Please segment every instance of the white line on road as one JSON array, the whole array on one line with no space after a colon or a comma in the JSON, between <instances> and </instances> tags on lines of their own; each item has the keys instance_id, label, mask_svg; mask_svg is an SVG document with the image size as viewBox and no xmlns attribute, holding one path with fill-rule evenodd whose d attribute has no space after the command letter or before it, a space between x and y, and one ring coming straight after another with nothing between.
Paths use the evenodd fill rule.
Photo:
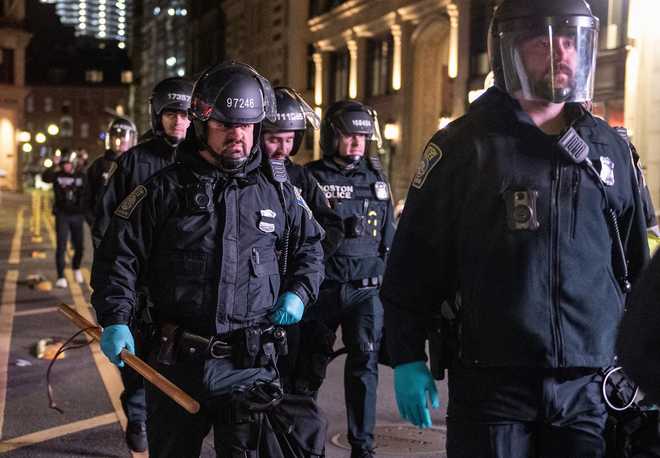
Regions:
<instances>
[{"instance_id":1,"label":"white line on road","mask_svg":"<svg viewBox=\"0 0 660 458\"><path fill-rule=\"evenodd\" d=\"M116 415L112 413L107 414L51 428L0 442L0 453L8 452L14 450L70 434L94 428L111 424L116 422Z\"/></svg>"},{"instance_id":2,"label":"white line on road","mask_svg":"<svg viewBox=\"0 0 660 458\"><path fill-rule=\"evenodd\" d=\"M14 313L14 317L27 316L41 314L57 312L59 308L55 307L41 307L43 308L30 309L26 310L18 311Z\"/></svg>"}]
</instances>

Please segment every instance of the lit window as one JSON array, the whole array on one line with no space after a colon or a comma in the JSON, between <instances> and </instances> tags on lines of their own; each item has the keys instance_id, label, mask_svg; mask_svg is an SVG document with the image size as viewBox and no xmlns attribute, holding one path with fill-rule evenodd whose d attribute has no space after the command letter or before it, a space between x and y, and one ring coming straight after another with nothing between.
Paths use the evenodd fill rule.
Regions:
<instances>
[{"instance_id":1,"label":"lit window","mask_svg":"<svg viewBox=\"0 0 660 458\"><path fill-rule=\"evenodd\" d=\"M185 70L182 68L180 68L179 70L178 68L177 75L181 77L185 76Z\"/></svg>"},{"instance_id":2,"label":"lit window","mask_svg":"<svg viewBox=\"0 0 660 458\"><path fill-rule=\"evenodd\" d=\"M89 136L89 123L84 122L80 124L80 137L83 138L88 138Z\"/></svg>"},{"instance_id":3,"label":"lit window","mask_svg":"<svg viewBox=\"0 0 660 458\"><path fill-rule=\"evenodd\" d=\"M124 23L125 21L125 17L119 17L118 19L120 23Z\"/></svg>"},{"instance_id":4,"label":"lit window","mask_svg":"<svg viewBox=\"0 0 660 458\"><path fill-rule=\"evenodd\" d=\"M169 8L167 12L169 16L174 16L175 14L175 12L174 8Z\"/></svg>"},{"instance_id":5,"label":"lit window","mask_svg":"<svg viewBox=\"0 0 660 458\"><path fill-rule=\"evenodd\" d=\"M78 25L79 29L83 30L86 29L86 25L83 21L83 23L81 23Z\"/></svg>"},{"instance_id":6,"label":"lit window","mask_svg":"<svg viewBox=\"0 0 660 458\"><path fill-rule=\"evenodd\" d=\"M125 32L122 30L120 30L117 32L119 36L125 36Z\"/></svg>"},{"instance_id":7,"label":"lit window","mask_svg":"<svg viewBox=\"0 0 660 458\"><path fill-rule=\"evenodd\" d=\"M121 82L127 84L129 84L133 82L133 75L132 71L128 70L121 72ZM123 42L119 43L123 45Z\"/></svg>"},{"instance_id":8,"label":"lit window","mask_svg":"<svg viewBox=\"0 0 660 458\"><path fill-rule=\"evenodd\" d=\"M125 49L126 45L125 46L125 42L119 42L118 44L118 48L121 49Z\"/></svg>"},{"instance_id":9,"label":"lit window","mask_svg":"<svg viewBox=\"0 0 660 458\"><path fill-rule=\"evenodd\" d=\"M53 109L53 101L51 97L45 97L44 100L44 111L47 112L51 112Z\"/></svg>"},{"instance_id":10,"label":"lit window","mask_svg":"<svg viewBox=\"0 0 660 458\"><path fill-rule=\"evenodd\" d=\"M85 73L85 78L87 82L98 83L102 82L103 80L103 72L99 70L87 70Z\"/></svg>"},{"instance_id":11,"label":"lit window","mask_svg":"<svg viewBox=\"0 0 660 458\"><path fill-rule=\"evenodd\" d=\"M175 65L177 61L175 57L172 56L166 59L166 65L169 67L171 67Z\"/></svg>"},{"instance_id":12,"label":"lit window","mask_svg":"<svg viewBox=\"0 0 660 458\"><path fill-rule=\"evenodd\" d=\"M161 8L157 6L155 7L154 7L153 11L153 15L156 16L160 14L161 10Z\"/></svg>"},{"instance_id":13,"label":"lit window","mask_svg":"<svg viewBox=\"0 0 660 458\"><path fill-rule=\"evenodd\" d=\"M187 15L187 11L184 7L180 12L181 16L185 16Z\"/></svg>"}]
</instances>

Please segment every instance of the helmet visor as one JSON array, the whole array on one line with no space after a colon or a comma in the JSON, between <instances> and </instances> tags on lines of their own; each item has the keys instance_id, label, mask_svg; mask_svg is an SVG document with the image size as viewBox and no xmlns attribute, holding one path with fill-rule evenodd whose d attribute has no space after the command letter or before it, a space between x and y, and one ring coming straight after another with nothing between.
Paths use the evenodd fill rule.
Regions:
<instances>
[{"instance_id":1,"label":"helmet visor","mask_svg":"<svg viewBox=\"0 0 660 458\"><path fill-rule=\"evenodd\" d=\"M287 88L281 88L280 90L286 93L289 97L293 99L299 104L299 108L304 119L314 130L318 130L320 127L321 120L317 113L310 106L298 93ZM288 116L296 116L298 114L278 113L278 118L283 115Z\"/></svg>"},{"instance_id":2,"label":"helmet visor","mask_svg":"<svg viewBox=\"0 0 660 458\"><path fill-rule=\"evenodd\" d=\"M136 145L136 132L131 128L117 127L113 127L106 136L106 149L110 149L116 153L122 153Z\"/></svg>"},{"instance_id":3,"label":"helmet visor","mask_svg":"<svg viewBox=\"0 0 660 458\"><path fill-rule=\"evenodd\" d=\"M593 27L593 21L584 21L584 25L578 16L571 21L548 20L545 24L533 28L525 27L518 30L514 27L503 27L500 32L500 49L507 92L515 96L519 95L528 100L543 100L556 103L567 102L583 102L592 100L593 95L598 39L597 23Z\"/></svg>"}]
</instances>

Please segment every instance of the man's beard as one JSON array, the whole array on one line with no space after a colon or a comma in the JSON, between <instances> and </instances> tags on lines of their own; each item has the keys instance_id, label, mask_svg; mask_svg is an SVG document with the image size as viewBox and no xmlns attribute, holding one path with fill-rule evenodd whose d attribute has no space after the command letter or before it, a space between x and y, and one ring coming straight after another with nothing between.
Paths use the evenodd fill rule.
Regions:
<instances>
[{"instance_id":1,"label":"man's beard","mask_svg":"<svg viewBox=\"0 0 660 458\"><path fill-rule=\"evenodd\" d=\"M209 152L212 159L216 166L220 169L227 172L236 172L244 165L247 160L249 155L246 149L245 143L241 141L231 141L224 144L222 150L218 153L211 147ZM240 143L243 154L241 157L232 156L227 154L227 150L237 143Z\"/></svg>"},{"instance_id":2,"label":"man's beard","mask_svg":"<svg viewBox=\"0 0 660 458\"><path fill-rule=\"evenodd\" d=\"M576 82L573 70L564 64L558 64L557 71L561 72L567 75L567 83L561 87L554 84L551 78L551 74L546 75L544 79L537 81L534 85L534 89L535 93L544 99L556 103L566 102L572 98L575 92L576 86Z\"/></svg>"}]
</instances>

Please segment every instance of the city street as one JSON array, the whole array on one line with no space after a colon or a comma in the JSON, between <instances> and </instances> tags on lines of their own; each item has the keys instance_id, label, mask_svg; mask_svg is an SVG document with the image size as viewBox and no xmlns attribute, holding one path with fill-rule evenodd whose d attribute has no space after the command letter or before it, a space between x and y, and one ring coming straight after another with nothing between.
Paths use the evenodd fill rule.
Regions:
<instances>
[{"instance_id":1,"label":"city street","mask_svg":"<svg viewBox=\"0 0 660 458\"><path fill-rule=\"evenodd\" d=\"M66 357L55 363L51 378L54 399L63 414L48 407L46 376L49 361L35 357L35 348L40 339L66 340L77 331L74 325L55 308L61 302L67 303L93 321L94 313L89 304L89 279L91 259L91 244L87 233L86 250L82 269L86 282L80 285L74 281L72 270L66 269L69 288L44 291L29 286L28 276L40 274L55 284L54 256L55 236L49 207L36 214L32 209L48 205L42 200L33 200L31 193L13 194L4 192L0 197L0 279L1 283L0 334L0 453L9 457L130 457L124 442L122 429L126 423L119 399L122 388L118 372L107 360L96 344L67 352ZM408 427L399 419L393 395L391 369L381 366L380 377L377 430L377 455L402 457L419 456L444 457L444 425L446 385L439 385L443 408L434 413L434 429L423 431ZM329 420L327 458L349 457L350 453L345 444L345 415L343 397L343 356L330 365L326 382L321 390L319 401ZM206 440L202 456L207 457L215 456L210 435ZM75 342L85 342L81 335Z\"/></svg>"}]
</instances>

